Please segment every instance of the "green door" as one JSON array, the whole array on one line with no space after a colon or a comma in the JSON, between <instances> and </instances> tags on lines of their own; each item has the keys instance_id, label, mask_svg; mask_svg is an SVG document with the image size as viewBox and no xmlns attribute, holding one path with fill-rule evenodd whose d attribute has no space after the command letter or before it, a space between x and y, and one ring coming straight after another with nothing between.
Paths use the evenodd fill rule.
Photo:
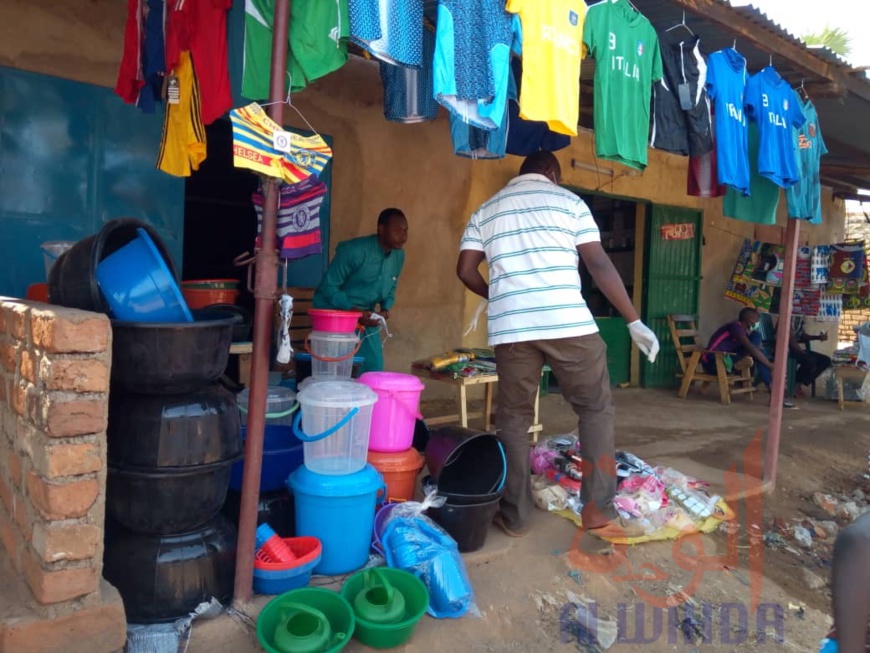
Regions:
<instances>
[{"instance_id":1,"label":"green door","mask_svg":"<svg viewBox=\"0 0 870 653\"><path fill-rule=\"evenodd\" d=\"M643 358L641 382L643 387L654 388L675 387L677 383L676 373L679 367L667 323L667 315L672 314L698 315L700 294L703 212L663 206L652 206L651 217L647 220L646 239L647 254L645 258L643 293L643 321L656 333L661 345L661 351L654 364L650 364Z\"/></svg>"}]
</instances>

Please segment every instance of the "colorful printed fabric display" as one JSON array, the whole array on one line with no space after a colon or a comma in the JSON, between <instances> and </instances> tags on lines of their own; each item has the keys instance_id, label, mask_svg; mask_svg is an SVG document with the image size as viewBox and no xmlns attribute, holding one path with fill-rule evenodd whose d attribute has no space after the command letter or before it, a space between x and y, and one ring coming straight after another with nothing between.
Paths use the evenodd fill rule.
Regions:
<instances>
[{"instance_id":1,"label":"colorful printed fabric display","mask_svg":"<svg viewBox=\"0 0 870 653\"><path fill-rule=\"evenodd\" d=\"M795 272L795 288L800 289L809 288L812 284L812 268L813 248L807 246L799 247L797 256Z\"/></svg>"},{"instance_id":2,"label":"colorful printed fabric display","mask_svg":"<svg viewBox=\"0 0 870 653\"><path fill-rule=\"evenodd\" d=\"M322 253L322 242L320 222L320 207L328 190L326 184L312 176L307 180L294 185L285 185L281 187L277 221L278 250L280 258L291 260ZM257 246L261 245L262 219L265 196L262 189L253 194L252 200L258 217L258 231Z\"/></svg>"},{"instance_id":3,"label":"colorful printed fabric display","mask_svg":"<svg viewBox=\"0 0 870 653\"><path fill-rule=\"evenodd\" d=\"M840 244L832 246L830 265L828 276L828 285L829 291L847 294L858 294L862 282L864 278L864 242L848 244Z\"/></svg>"},{"instance_id":4,"label":"colorful printed fabric display","mask_svg":"<svg viewBox=\"0 0 870 653\"><path fill-rule=\"evenodd\" d=\"M824 285L828 283L828 273L830 261L830 255L831 247L828 245L821 245L813 248L813 255L811 273L811 283L815 285Z\"/></svg>"},{"instance_id":5,"label":"colorful printed fabric display","mask_svg":"<svg viewBox=\"0 0 870 653\"><path fill-rule=\"evenodd\" d=\"M781 284L782 257L779 251L782 247L752 241L745 239L738 256L732 276L725 293L726 297L765 312L770 311L774 298L775 284L769 282L778 280Z\"/></svg>"},{"instance_id":6,"label":"colorful printed fabric display","mask_svg":"<svg viewBox=\"0 0 870 653\"><path fill-rule=\"evenodd\" d=\"M804 317L817 317L820 313L822 292L818 289L800 289L794 291L793 302L793 315Z\"/></svg>"},{"instance_id":7,"label":"colorful printed fabric display","mask_svg":"<svg viewBox=\"0 0 870 653\"><path fill-rule=\"evenodd\" d=\"M819 313L816 319L823 322L837 322L842 318L843 304L843 296L839 294L822 293L820 304L821 304Z\"/></svg>"},{"instance_id":8,"label":"colorful printed fabric display","mask_svg":"<svg viewBox=\"0 0 870 653\"><path fill-rule=\"evenodd\" d=\"M290 131L284 130L268 116L259 104L253 103L230 111L233 134L233 159L235 167L246 168L267 176L282 179L291 185L305 180L311 176L320 174L332 157L332 151L320 135L305 137ZM288 140L288 151L284 152L275 148L274 137L276 132L282 132Z\"/></svg>"}]
</instances>

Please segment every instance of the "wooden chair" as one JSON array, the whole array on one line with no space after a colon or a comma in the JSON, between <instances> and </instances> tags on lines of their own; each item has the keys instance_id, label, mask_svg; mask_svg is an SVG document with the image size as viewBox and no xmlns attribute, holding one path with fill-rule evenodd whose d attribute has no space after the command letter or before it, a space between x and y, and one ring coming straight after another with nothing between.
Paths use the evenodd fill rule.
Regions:
<instances>
[{"instance_id":1,"label":"wooden chair","mask_svg":"<svg viewBox=\"0 0 870 653\"><path fill-rule=\"evenodd\" d=\"M751 402L755 391L753 383L753 368L747 368L739 374L727 374L723 352L707 352L700 343L695 316L679 315L668 315L667 320L681 370L676 376L683 379L677 395L684 400L694 382L702 382L702 393L713 382L718 384L721 403L730 406L732 395L748 394ZM716 375L708 374L701 365L701 357L706 353L715 357Z\"/></svg>"}]
</instances>

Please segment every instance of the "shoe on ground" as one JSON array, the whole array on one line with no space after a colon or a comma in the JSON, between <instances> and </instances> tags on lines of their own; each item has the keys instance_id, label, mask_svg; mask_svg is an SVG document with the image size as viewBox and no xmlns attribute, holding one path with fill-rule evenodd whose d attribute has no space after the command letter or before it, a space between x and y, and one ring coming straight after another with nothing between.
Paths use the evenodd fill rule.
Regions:
<instances>
[{"instance_id":1,"label":"shoe on ground","mask_svg":"<svg viewBox=\"0 0 870 653\"><path fill-rule=\"evenodd\" d=\"M521 529L511 528L506 525L501 514L502 513L497 513L492 522L509 537L518 538L526 536L530 530L527 529Z\"/></svg>"},{"instance_id":2,"label":"shoe on ground","mask_svg":"<svg viewBox=\"0 0 870 653\"><path fill-rule=\"evenodd\" d=\"M645 530L639 525L628 521L620 517L617 517L601 527L586 529L586 532L595 537L601 539L615 539L641 537L646 534Z\"/></svg>"}]
</instances>

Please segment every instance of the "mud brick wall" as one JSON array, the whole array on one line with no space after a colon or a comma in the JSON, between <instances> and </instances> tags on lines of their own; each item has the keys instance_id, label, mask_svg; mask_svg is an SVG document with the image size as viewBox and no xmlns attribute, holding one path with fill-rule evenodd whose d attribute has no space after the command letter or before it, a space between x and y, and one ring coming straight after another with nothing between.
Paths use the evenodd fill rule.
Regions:
<instances>
[{"instance_id":1,"label":"mud brick wall","mask_svg":"<svg viewBox=\"0 0 870 653\"><path fill-rule=\"evenodd\" d=\"M866 322L870 322L870 310L860 310L858 311L844 311L840 324L839 331L839 340L843 342L851 342L855 340L856 336L854 328Z\"/></svg>"},{"instance_id":2,"label":"mud brick wall","mask_svg":"<svg viewBox=\"0 0 870 653\"><path fill-rule=\"evenodd\" d=\"M55 612L69 602L80 608L99 601L99 585L102 572L104 511L106 479L106 432L112 332L107 318L97 314L0 297L0 490L0 542L15 571L24 577L38 607Z\"/></svg>"}]
</instances>

